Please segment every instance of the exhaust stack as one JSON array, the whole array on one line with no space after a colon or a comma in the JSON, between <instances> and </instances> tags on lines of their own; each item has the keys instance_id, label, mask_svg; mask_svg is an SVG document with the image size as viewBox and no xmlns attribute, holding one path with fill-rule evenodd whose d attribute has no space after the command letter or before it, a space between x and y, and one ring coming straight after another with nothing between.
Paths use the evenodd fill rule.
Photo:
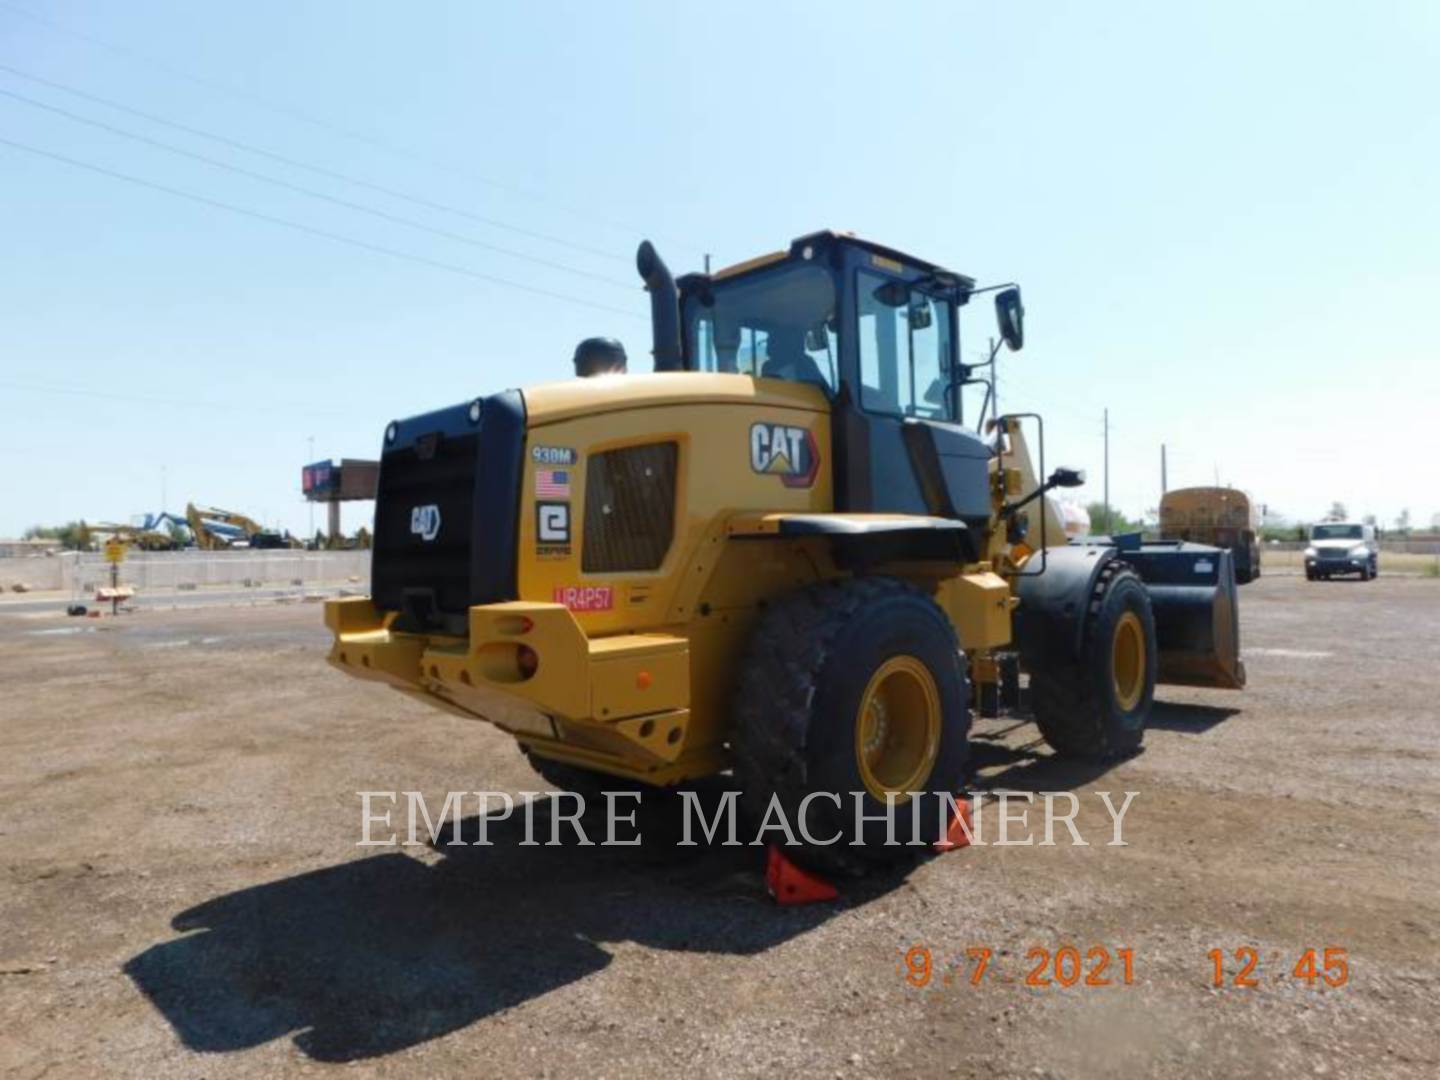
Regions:
<instances>
[{"instance_id":1,"label":"exhaust stack","mask_svg":"<svg viewBox=\"0 0 1440 1080\"><path fill-rule=\"evenodd\" d=\"M647 240L640 243L636 258L637 269L650 295L652 326L654 371L681 371L683 363L680 341L678 294L673 277L651 243Z\"/></svg>"}]
</instances>

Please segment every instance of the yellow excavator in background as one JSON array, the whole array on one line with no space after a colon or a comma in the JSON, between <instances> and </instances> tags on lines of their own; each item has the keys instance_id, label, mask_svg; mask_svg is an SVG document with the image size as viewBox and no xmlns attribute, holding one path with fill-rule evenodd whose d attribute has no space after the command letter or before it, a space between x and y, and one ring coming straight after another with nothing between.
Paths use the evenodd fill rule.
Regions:
<instances>
[{"instance_id":1,"label":"yellow excavator in background","mask_svg":"<svg viewBox=\"0 0 1440 1080\"><path fill-rule=\"evenodd\" d=\"M204 550L244 548L298 548L303 546L301 542L285 534L265 530L258 522L240 513L213 507L201 507L189 502L186 509L186 517L196 546Z\"/></svg>"}]
</instances>

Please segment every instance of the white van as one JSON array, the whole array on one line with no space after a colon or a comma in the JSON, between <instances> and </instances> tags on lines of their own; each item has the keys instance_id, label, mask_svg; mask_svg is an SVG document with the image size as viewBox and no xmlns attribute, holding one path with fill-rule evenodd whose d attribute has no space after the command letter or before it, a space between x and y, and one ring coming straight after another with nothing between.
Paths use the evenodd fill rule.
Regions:
<instances>
[{"instance_id":1,"label":"white van","mask_svg":"<svg viewBox=\"0 0 1440 1080\"><path fill-rule=\"evenodd\" d=\"M1338 574L1357 574L1362 581L1378 576L1378 547L1374 525L1346 522L1325 522L1311 526L1310 544L1304 552L1305 572L1308 580L1327 579Z\"/></svg>"}]
</instances>

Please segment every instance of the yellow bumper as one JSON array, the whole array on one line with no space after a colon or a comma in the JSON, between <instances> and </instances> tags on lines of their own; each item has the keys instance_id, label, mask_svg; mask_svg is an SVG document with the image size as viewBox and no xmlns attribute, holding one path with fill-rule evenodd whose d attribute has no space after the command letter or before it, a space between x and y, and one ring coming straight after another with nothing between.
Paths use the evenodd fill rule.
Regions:
<instances>
[{"instance_id":1,"label":"yellow bumper","mask_svg":"<svg viewBox=\"0 0 1440 1080\"><path fill-rule=\"evenodd\" d=\"M564 605L521 601L471 607L466 637L410 634L392 630L393 614L377 612L369 598L345 598L326 602L325 619L335 638L328 661L349 675L381 681L455 713L492 722L544 756L659 784L712 771L722 764L720 749L687 746L690 718L690 652L687 638L664 634L634 634L590 639Z\"/></svg>"}]
</instances>

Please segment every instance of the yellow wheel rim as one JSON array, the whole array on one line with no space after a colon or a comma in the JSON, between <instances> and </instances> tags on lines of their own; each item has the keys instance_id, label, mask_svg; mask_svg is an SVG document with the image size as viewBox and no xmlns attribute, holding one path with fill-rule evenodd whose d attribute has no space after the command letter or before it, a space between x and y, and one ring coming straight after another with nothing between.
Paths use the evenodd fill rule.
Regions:
<instances>
[{"instance_id":1,"label":"yellow wheel rim","mask_svg":"<svg viewBox=\"0 0 1440 1080\"><path fill-rule=\"evenodd\" d=\"M1146 660L1146 644L1142 625L1135 612L1125 611L1117 622L1112 643L1112 678L1117 702L1122 711L1130 711L1138 705L1143 695L1145 684Z\"/></svg>"},{"instance_id":2,"label":"yellow wheel rim","mask_svg":"<svg viewBox=\"0 0 1440 1080\"><path fill-rule=\"evenodd\" d=\"M929 669L913 656L903 655L888 659L871 677L860 700L855 726L855 746L860 775L868 793L883 803L889 792L895 792L897 805L908 801L907 792L917 790L928 779L938 753L942 723L939 693Z\"/></svg>"}]
</instances>

